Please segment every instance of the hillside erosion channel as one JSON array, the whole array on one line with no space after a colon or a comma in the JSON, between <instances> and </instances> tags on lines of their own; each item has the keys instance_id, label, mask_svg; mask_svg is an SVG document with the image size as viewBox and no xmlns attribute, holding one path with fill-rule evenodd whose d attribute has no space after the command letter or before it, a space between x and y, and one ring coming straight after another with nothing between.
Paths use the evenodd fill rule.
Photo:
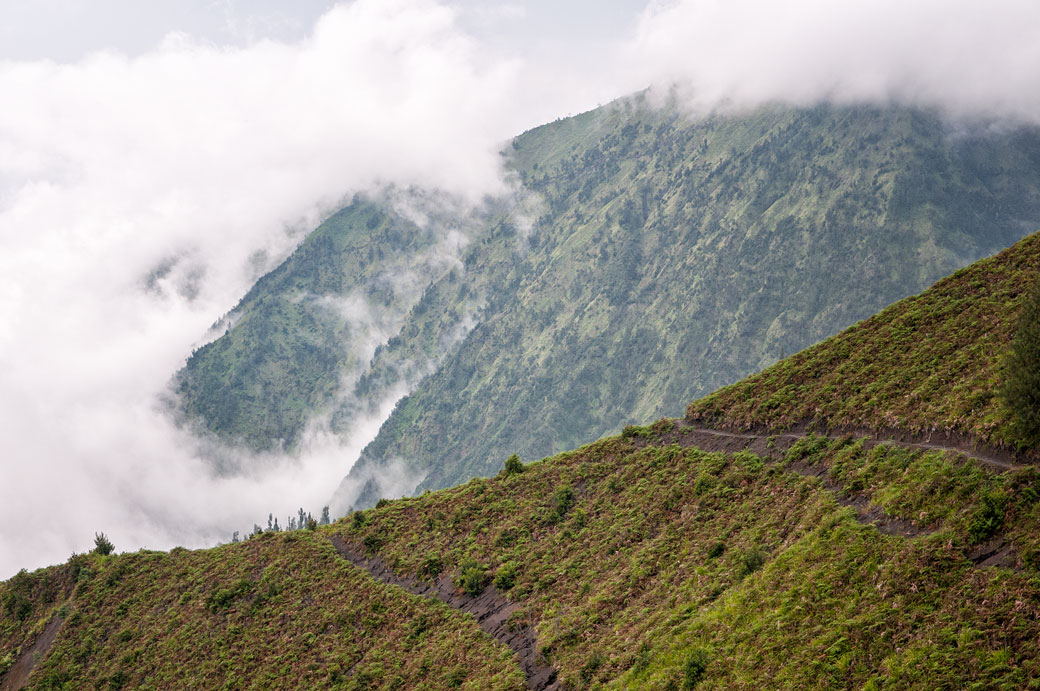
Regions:
<instances>
[{"instance_id":1,"label":"hillside erosion channel","mask_svg":"<svg viewBox=\"0 0 1040 691\"><path fill-rule=\"evenodd\" d=\"M558 691L557 671L550 667L538 651L534 628L528 623L516 624L508 621L519 605L504 598L492 585L488 585L479 595L471 596L455 586L450 574L442 574L434 585L398 575L380 557L366 555L363 549L337 535L330 538L332 544L341 556L379 581L402 588L412 594L442 601L452 607L473 615L481 629L497 641L509 647L514 653L526 678L528 688L538 691Z\"/></svg>"}]
</instances>

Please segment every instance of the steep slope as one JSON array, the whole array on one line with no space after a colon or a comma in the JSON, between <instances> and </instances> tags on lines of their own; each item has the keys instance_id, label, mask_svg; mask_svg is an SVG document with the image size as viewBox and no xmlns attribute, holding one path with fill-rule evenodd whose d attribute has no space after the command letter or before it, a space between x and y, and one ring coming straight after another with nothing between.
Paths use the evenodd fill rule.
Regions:
<instances>
[{"instance_id":1,"label":"steep slope","mask_svg":"<svg viewBox=\"0 0 1040 691\"><path fill-rule=\"evenodd\" d=\"M375 351L400 331L410 311L420 304L428 285L459 270L459 247L467 241L462 231L470 220L458 213L445 220L441 201L398 192L377 200L357 199L319 226L284 263L259 280L224 321L226 333L193 353L175 381L179 407L190 422L225 439L257 450L294 446L317 413L329 415L340 406L362 413L388 396L397 398L425 373L433 360L464 333L463 322L476 306L475 301L457 297L450 317L432 325L422 339L413 339L412 347L384 367L377 387L369 372ZM353 397L355 383L364 373L369 375L367 385Z\"/></svg>"},{"instance_id":2,"label":"steep slope","mask_svg":"<svg viewBox=\"0 0 1040 691\"><path fill-rule=\"evenodd\" d=\"M542 195L546 210L532 231L518 279L448 360L399 405L339 491L339 504L346 507L362 481L369 481L355 505L370 505L379 495L379 468L398 458L427 476L418 489L443 487L494 471L509 453L535 458L579 445L629 421L679 413L687 402L823 338L981 256L997 251L1040 225L1040 138L1035 131L976 135L951 131L930 114L904 109L820 107L811 109L765 108L750 113L689 120L673 110L652 108L635 99L533 130L514 141L514 164L526 186Z\"/></svg>"},{"instance_id":3,"label":"steep slope","mask_svg":"<svg viewBox=\"0 0 1040 691\"><path fill-rule=\"evenodd\" d=\"M842 333L738 383L692 403L687 412L688 421L742 428L782 429L808 423L823 431L829 427L904 431L910 433L965 437L990 445L1016 448L1024 442L1014 436L1013 416L999 396L1002 369L1024 300L1029 297L1040 272L1040 234L1034 234L993 258L983 260L944 279L923 294L899 302Z\"/></svg>"},{"instance_id":4,"label":"steep slope","mask_svg":"<svg viewBox=\"0 0 1040 691\"><path fill-rule=\"evenodd\" d=\"M326 537L307 531L280 534L268 533L241 543L201 551L145 552L110 556L80 555L66 565L21 575L0 586L0 598L26 604L12 616L8 608L0 625L0 650L14 658L34 639L34 630L58 616L62 621L53 642L30 673L27 689L92 688L302 689L418 688L523 689L525 684L508 648L490 640L471 619L445 606L376 582L338 556Z\"/></svg>"},{"instance_id":5,"label":"steep slope","mask_svg":"<svg viewBox=\"0 0 1040 691\"><path fill-rule=\"evenodd\" d=\"M505 629L535 629L539 655L557 672L559 688L706 689L832 689L1035 688L1040 680L1040 473L1033 464L1008 468L960 453L857 438L774 433L722 436L681 421L663 420L584 447L455 488L387 502L312 531L254 536L245 542L203 551L74 557L69 563L0 583L0 662L20 660L58 615L63 621L27 679L29 688L142 685L207 688L279 686L365 688L515 688L522 683L519 659L479 633L475 619L407 594L402 585L447 593L449 601L509 603ZM893 405L917 388L915 367L929 364L940 341L953 336L958 348L993 347L999 360L1009 350L1010 331L960 328L960 315L992 309L995 321L1012 324L1024 298L1017 287L1040 280L1040 236L1034 236L871 319L776 367L816 361L825 371L854 338L863 352L885 350L894 329L909 329L896 370L880 373L895 383L878 388L877 405ZM950 372L947 392L989 376L992 364L977 358ZM913 325L904 318L915 309L951 302L958 307ZM988 410L968 408L964 429L982 429ZM743 420L741 409L731 421L719 406L712 421L733 428ZM749 387L769 372L743 383L747 396L772 395Z\"/></svg>"}]
</instances>

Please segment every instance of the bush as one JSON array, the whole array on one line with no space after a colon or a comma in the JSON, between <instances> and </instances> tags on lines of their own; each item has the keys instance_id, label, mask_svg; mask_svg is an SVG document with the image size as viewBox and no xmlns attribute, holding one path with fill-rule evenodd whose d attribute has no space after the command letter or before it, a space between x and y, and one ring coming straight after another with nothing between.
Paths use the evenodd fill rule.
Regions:
<instances>
[{"instance_id":1,"label":"bush","mask_svg":"<svg viewBox=\"0 0 1040 691\"><path fill-rule=\"evenodd\" d=\"M510 561L501 565L497 571L494 580L494 584L497 589L503 591L509 590L514 586L519 569L518 565L514 562Z\"/></svg>"},{"instance_id":2,"label":"bush","mask_svg":"<svg viewBox=\"0 0 1040 691\"><path fill-rule=\"evenodd\" d=\"M479 595L484 589L488 582L488 578L486 570L484 566L473 560L467 560L460 565L460 576L457 583L470 596L475 597Z\"/></svg>"},{"instance_id":3,"label":"bush","mask_svg":"<svg viewBox=\"0 0 1040 691\"><path fill-rule=\"evenodd\" d=\"M1003 400L1013 416L1013 432L1025 446L1040 445L1040 280L1038 280L1027 298L1019 319L1018 325L1004 369L1004 381L1001 392Z\"/></svg>"},{"instance_id":4,"label":"bush","mask_svg":"<svg viewBox=\"0 0 1040 691\"><path fill-rule=\"evenodd\" d=\"M524 466L516 452L506 459L504 466L504 473L507 475L513 475L521 473L524 471Z\"/></svg>"},{"instance_id":5,"label":"bush","mask_svg":"<svg viewBox=\"0 0 1040 691\"><path fill-rule=\"evenodd\" d=\"M110 555L114 550L114 544L102 533L95 533L95 547L93 552L100 555Z\"/></svg>"},{"instance_id":6,"label":"bush","mask_svg":"<svg viewBox=\"0 0 1040 691\"><path fill-rule=\"evenodd\" d=\"M982 496L982 505L973 516L968 527L970 540L973 544L982 542L988 539L1003 526L1008 498L1007 494L1001 490L986 491Z\"/></svg>"},{"instance_id":7,"label":"bush","mask_svg":"<svg viewBox=\"0 0 1040 691\"><path fill-rule=\"evenodd\" d=\"M766 560L765 556L759 549L752 549L743 555L739 572L739 576L742 578L750 575L762 568Z\"/></svg>"},{"instance_id":8,"label":"bush","mask_svg":"<svg viewBox=\"0 0 1040 691\"><path fill-rule=\"evenodd\" d=\"M431 578L437 578L444 569L443 561L440 556L433 554L429 554L425 559L421 567L420 572L421 574Z\"/></svg>"},{"instance_id":9,"label":"bush","mask_svg":"<svg viewBox=\"0 0 1040 691\"><path fill-rule=\"evenodd\" d=\"M563 519L573 506L575 502L575 492L569 487L565 487L558 490L554 495L552 509L549 516L549 522L552 523L558 522Z\"/></svg>"},{"instance_id":10,"label":"bush","mask_svg":"<svg viewBox=\"0 0 1040 691\"><path fill-rule=\"evenodd\" d=\"M705 650L697 649L689 656L684 664L683 670L682 689L685 691L693 690L702 679L710 660Z\"/></svg>"}]
</instances>

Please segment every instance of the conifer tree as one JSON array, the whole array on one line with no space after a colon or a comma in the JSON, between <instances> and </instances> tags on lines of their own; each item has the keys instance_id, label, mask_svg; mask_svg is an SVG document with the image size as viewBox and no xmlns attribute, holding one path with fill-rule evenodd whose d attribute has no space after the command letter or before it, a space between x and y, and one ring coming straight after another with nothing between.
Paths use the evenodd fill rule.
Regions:
<instances>
[{"instance_id":1,"label":"conifer tree","mask_svg":"<svg viewBox=\"0 0 1040 691\"><path fill-rule=\"evenodd\" d=\"M326 525L330 524L329 506L325 505L322 509L321 516L319 521L321 525Z\"/></svg>"},{"instance_id":2,"label":"conifer tree","mask_svg":"<svg viewBox=\"0 0 1040 691\"><path fill-rule=\"evenodd\" d=\"M1003 393L1004 401L1014 416L1013 431L1020 441L1029 447L1040 443L1040 279L1038 279L1027 297L1019 318L1018 325L1005 366Z\"/></svg>"}]
</instances>

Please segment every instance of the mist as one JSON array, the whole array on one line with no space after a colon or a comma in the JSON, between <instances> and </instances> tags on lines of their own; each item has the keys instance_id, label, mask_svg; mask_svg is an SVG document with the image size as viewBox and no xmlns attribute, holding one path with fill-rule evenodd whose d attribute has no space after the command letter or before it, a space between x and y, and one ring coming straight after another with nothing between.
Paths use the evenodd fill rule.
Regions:
<instances>
[{"instance_id":1,"label":"mist","mask_svg":"<svg viewBox=\"0 0 1040 691\"><path fill-rule=\"evenodd\" d=\"M228 312L259 275L281 262L310 229L352 195L396 186L435 189L469 204L506 190L499 151L510 135L530 125L532 114L517 107L518 63L488 56L458 27L454 10L428 0L363 0L326 12L305 39L292 43L262 40L245 47L221 47L177 33L138 57L100 51L73 63L0 61L0 92L10 95L0 113L0 375L0 425L4 474L0 492L0 578L90 549L95 531L105 531L120 550L211 545L275 512L318 511L394 403L390 399L352 421L349 436L312 434L297 456L247 459L256 472L239 477L217 476L199 453L206 443L177 428L160 402L171 378L217 318Z\"/></svg>"},{"instance_id":2,"label":"mist","mask_svg":"<svg viewBox=\"0 0 1040 691\"><path fill-rule=\"evenodd\" d=\"M693 0L652 2L619 33L568 44L565 29L548 54L524 55L525 37L512 34L505 50L497 39L525 13L517 3L489 9L478 35L461 20L459 7L432 0L360 0L326 11L312 28L226 45L184 33L169 33L152 47L95 51L68 62L0 60L0 251L0 457L0 578L90 549L95 531L105 531L119 550L211 545L274 515L320 510L394 405L435 362L402 363L402 380L382 399L355 409L347 426L331 431L326 418L316 416L297 454L253 456L221 446L241 475L218 474L206 459L215 444L176 426L162 402L171 378L192 350L223 331L210 329L261 275L278 264L320 221L356 194L415 188L438 191L462 206L479 206L489 194L517 198L520 236L530 233L539 204L511 186L499 153L511 135L646 87L680 96L695 112L768 103L893 102L938 109L954 118L1040 123L1040 4L1007 0L968 2ZM397 326L349 299L324 306L367 325L356 356L364 360ZM392 475L377 480L390 493L408 492L421 478ZM454 262L463 238L444 245L443 267ZM475 321L467 313L447 341L463 338ZM351 485L337 495L345 506L358 488Z\"/></svg>"},{"instance_id":3,"label":"mist","mask_svg":"<svg viewBox=\"0 0 1040 691\"><path fill-rule=\"evenodd\" d=\"M671 85L697 113L726 108L749 108L772 101L807 106L823 101L842 103L900 104L937 110L953 120L995 120L1029 124L1040 124L1040 4L1027 0L921 0L909 3L890 0L787 0L778 3L761 0L678 0L674 2L651 2L643 13L634 34L625 47L622 69L630 89Z\"/></svg>"}]
</instances>

